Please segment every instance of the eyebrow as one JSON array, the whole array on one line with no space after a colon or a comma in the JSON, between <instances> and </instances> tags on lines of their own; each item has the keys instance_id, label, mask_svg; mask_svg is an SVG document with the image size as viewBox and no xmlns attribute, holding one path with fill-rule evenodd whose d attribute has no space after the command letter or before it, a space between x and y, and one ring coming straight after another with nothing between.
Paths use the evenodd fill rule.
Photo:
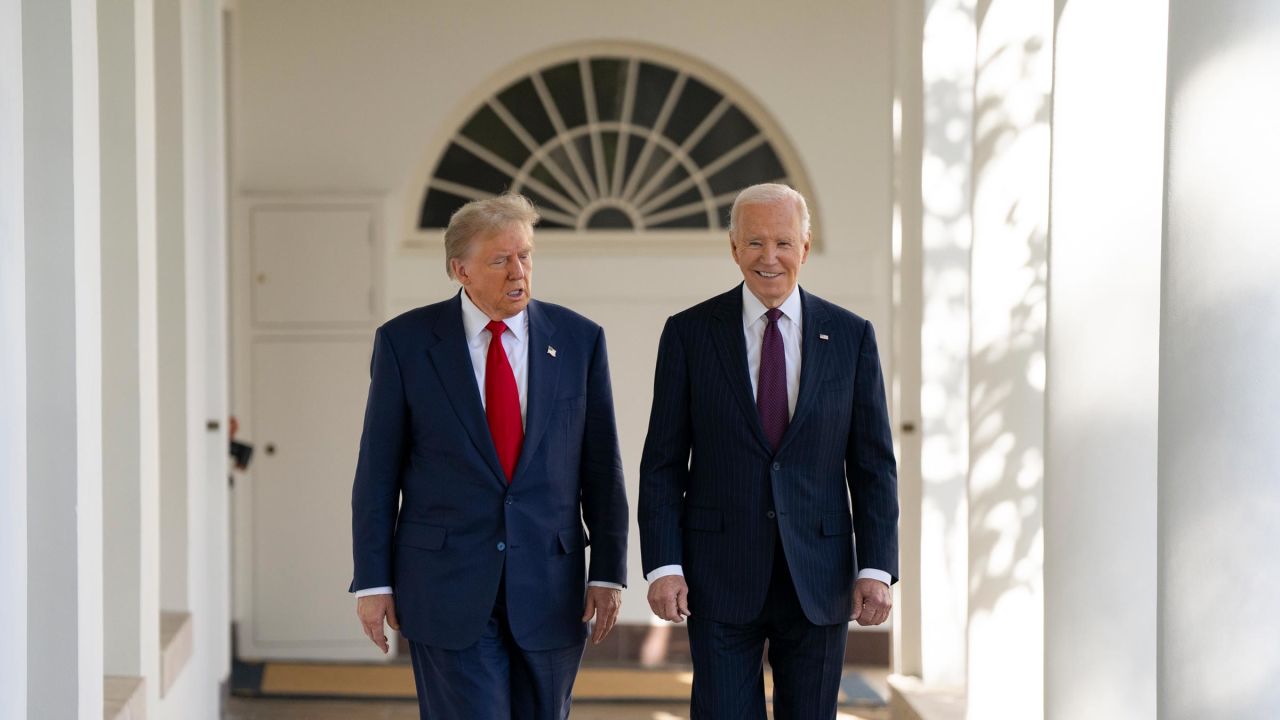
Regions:
<instances>
[{"instance_id":1,"label":"eyebrow","mask_svg":"<svg viewBox=\"0 0 1280 720\"><path fill-rule=\"evenodd\" d=\"M532 253L533 249L532 244L518 249L511 253L501 252L495 253L490 256L490 261L494 261L500 259L504 259L513 254L518 255L525 253Z\"/></svg>"}]
</instances>

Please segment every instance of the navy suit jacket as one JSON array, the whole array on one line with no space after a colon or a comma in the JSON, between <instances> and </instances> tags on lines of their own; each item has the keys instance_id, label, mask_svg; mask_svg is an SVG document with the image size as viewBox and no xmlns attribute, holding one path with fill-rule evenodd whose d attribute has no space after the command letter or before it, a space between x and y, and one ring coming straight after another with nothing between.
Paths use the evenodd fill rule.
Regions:
<instances>
[{"instance_id":1,"label":"navy suit jacket","mask_svg":"<svg viewBox=\"0 0 1280 720\"><path fill-rule=\"evenodd\" d=\"M742 318L742 285L669 318L660 341L650 422L641 464L639 518L644 573L669 564L683 565L692 615L724 623L744 624L757 618L767 597L776 536L781 538L788 567L806 617L816 625L847 623L857 567L877 568L897 577L897 522L896 469L879 357L871 323L801 289L803 316L801 379L794 413L777 453L773 452L761 426L749 378Z\"/></svg>"},{"instance_id":2,"label":"navy suit jacket","mask_svg":"<svg viewBox=\"0 0 1280 720\"><path fill-rule=\"evenodd\" d=\"M590 320L556 304L529 302L529 356L524 447L509 485L491 439L463 329L460 296L413 310L388 321L375 333L369 394L352 497L354 574L351 590L392 585L401 632L410 640L445 649L467 648L479 638L494 608L500 578L505 574L508 618L512 634L522 649L538 650L566 647L583 640L587 627L581 622L587 579L624 584L628 515L603 330ZM589 576L585 571L585 547L592 545Z\"/></svg>"}]
</instances>

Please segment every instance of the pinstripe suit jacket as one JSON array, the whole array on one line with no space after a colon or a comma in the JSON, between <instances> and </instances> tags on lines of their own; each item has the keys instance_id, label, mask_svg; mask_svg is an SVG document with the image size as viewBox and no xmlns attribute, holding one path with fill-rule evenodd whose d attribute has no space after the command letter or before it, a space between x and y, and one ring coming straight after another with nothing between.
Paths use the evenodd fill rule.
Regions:
<instances>
[{"instance_id":1,"label":"pinstripe suit jacket","mask_svg":"<svg viewBox=\"0 0 1280 720\"><path fill-rule=\"evenodd\" d=\"M845 623L850 616L852 587L858 567L878 568L897 578L897 517L896 470L880 363L873 328L867 320L801 290L803 307L802 360L799 395L792 420L776 454L772 451L761 426L749 379L742 319L742 288L738 287L669 318L660 340L651 417L641 462L639 516L644 573L668 564L682 564L688 586L691 613L723 623L747 623L761 613L769 584L775 539L779 536L806 618L818 625Z\"/></svg>"}]
</instances>

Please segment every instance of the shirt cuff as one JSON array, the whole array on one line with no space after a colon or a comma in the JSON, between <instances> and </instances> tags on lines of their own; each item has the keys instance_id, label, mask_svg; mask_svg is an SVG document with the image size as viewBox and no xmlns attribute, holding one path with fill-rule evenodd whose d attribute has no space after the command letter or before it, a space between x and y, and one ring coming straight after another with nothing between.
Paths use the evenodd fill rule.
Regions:
<instances>
[{"instance_id":1,"label":"shirt cuff","mask_svg":"<svg viewBox=\"0 0 1280 720\"><path fill-rule=\"evenodd\" d=\"M857 579L872 579L877 580L889 586L892 586L892 578L890 574L881 570L870 568L860 569Z\"/></svg>"},{"instance_id":2,"label":"shirt cuff","mask_svg":"<svg viewBox=\"0 0 1280 720\"><path fill-rule=\"evenodd\" d=\"M675 575L683 576L682 566L678 564L672 564L658 567L646 575L646 581L652 582L664 576Z\"/></svg>"},{"instance_id":3,"label":"shirt cuff","mask_svg":"<svg viewBox=\"0 0 1280 720\"><path fill-rule=\"evenodd\" d=\"M591 581L586 584L590 587L603 587L618 590L624 589L623 585L616 583L601 581Z\"/></svg>"},{"instance_id":4,"label":"shirt cuff","mask_svg":"<svg viewBox=\"0 0 1280 720\"><path fill-rule=\"evenodd\" d=\"M392 587L386 586L381 587L376 587L357 590L354 594L357 598L362 597L376 595L389 595L394 593Z\"/></svg>"}]
</instances>

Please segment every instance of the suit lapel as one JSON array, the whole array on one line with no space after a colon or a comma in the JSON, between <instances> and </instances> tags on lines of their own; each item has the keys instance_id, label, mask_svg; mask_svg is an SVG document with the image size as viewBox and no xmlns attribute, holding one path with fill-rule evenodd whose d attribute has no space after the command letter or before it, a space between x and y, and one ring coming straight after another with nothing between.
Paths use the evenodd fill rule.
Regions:
<instances>
[{"instance_id":1,"label":"suit lapel","mask_svg":"<svg viewBox=\"0 0 1280 720\"><path fill-rule=\"evenodd\" d=\"M547 430L550 416L553 410L560 376L560 367L564 360L558 360L548 349L554 347L552 340L556 330L545 311L537 301L530 301L527 307L529 326L527 347L528 357L528 371L525 434L521 454L512 479L513 485L518 480L534 455ZM569 350L569 348L559 348L557 352Z\"/></svg>"},{"instance_id":2,"label":"suit lapel","mask_svg":"<svg viewBox=\"0 0 1280 720\"><path fill-rule=\"evenodd\" d=\"M752 392L742 322L742 285L733 290L721 296L721 301L715 309L712 333L714 342L733 395L737 398L748 424L756 438L768 450L772 450L764 433Z\"/></svg>"},{"instance_id":3,"label":"suit lapel","mask_svg":"<svg viewBox=\"0 0 1280 720\"><path fill-rule=\"evenodd\" d=\"M497 456L482 405L463 326L460 296L456 296L439 316L433 329L438 341L428 349L429 356L451 405L475 447L495 475L495 479L505 486L506 480Z\"/></svg>"},{"instance_id":4,"label":"suit lapel","mask_svg":"<svg viewBox=\"0 0 1280 720\"><path fill-rule=\"evenodd\" d=\"M801 374L796 408L777 451L782 452L797 433L798 429L818 401L817 394L821 380L825 375L830 353L829 343L820 337L828 335L827 314L824 308L801 288L802 316Z\"/></svg>"}]
</instances>

